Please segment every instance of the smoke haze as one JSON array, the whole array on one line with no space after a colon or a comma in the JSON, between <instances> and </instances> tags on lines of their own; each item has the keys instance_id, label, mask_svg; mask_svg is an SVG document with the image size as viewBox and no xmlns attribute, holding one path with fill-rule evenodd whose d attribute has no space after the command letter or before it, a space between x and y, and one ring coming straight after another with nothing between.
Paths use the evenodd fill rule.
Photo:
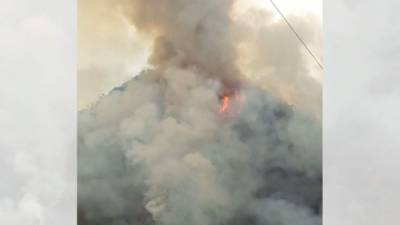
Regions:
<instances>
[{"instance_id":1,"label":"smoke haze","mask_svg":"<svg viewBox=\"0 0 400 225\"><path fill-rule=\"evenodd\" d=\"M248 12L255 18L265 18L263 23L255 24L234 15L235 0L173 0L169 1L141 0L112 1L115 10L135 27L142 37L154 42L149 61L152 68L143 71L135 78L114 89L91 107L79 113L79 171L78 175L79 223L83 225L141 225L146 224L169 225L198 225L246 224L321 225L321 200L322 177L321 155L320 84L311 77L300 45L286 30L285 23L274 22L268 11ZM315 25L310 18L298 17L296 26L310 32ZM222 96L230 97L228 113L218 113ZM240 93L240 97L234 98L234 93Z\"/></svg>"}]
</instances>

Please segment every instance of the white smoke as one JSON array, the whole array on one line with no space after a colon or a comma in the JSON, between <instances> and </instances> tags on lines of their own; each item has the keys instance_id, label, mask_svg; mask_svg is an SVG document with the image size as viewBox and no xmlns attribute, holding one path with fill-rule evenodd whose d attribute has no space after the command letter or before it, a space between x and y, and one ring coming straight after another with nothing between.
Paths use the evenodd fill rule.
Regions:
<instances>
[{"instance_id":1,"label":"white smoke","mask_svg":"<svg viewBox=\"0 0 400 225\"><path fill-rule=\"evenodd\" d=\"M144 71L136 78L115 89L89 109L79 112L79 221L81 225L104 224L123 224L130 225L155 224L166 225L275 224L321 224L321 120L290 105L273 89L266 91L249 81L238 66L239 55L237 42L255 45L252 38L244 38L237 34L237 29L244 29L231 19L231 11L234 1L191 0L155 1L132 0L119 2L125 14L144 35L154 38L155 44L150 60L155 69ZM291 82L289 78L279 79L280 72L296 72L303 69L301 54L297 53L292 61L297 61L293 68L287 71L274 60L266 60L266 67L276 68L277 86ZM236 112L229 115L218 113L221 92L230 94L232 90L240 92L244 102L232 98L229 110ZM282 25L265 25L263 33L271 32ZM297 73L296 80L301 80L301 73ZM292 44L299 52L300 46Z\"/></svg>"}]
</instances>

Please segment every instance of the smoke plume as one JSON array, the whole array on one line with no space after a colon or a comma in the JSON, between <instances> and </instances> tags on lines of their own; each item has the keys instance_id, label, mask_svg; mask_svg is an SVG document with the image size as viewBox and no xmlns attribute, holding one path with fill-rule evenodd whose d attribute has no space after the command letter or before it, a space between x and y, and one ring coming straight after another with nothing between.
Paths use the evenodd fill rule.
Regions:
<instances>
[{"instance_id":1,"label":"smoke plume","mask_svg":"<svg viewBox=\"0 0 400 225\"><path fill-rule=\"evenodd\" d=\"M251 25L233 18L234 0L173 0L167 1L145 0L123 0L114 2L121 12L144 37L154 40L153 50L148 62L154 67L144 71L135 78L116 88L90 108L79 113L79 181L79 225L86 225L237 225L268 225L272 224L293 225L321 225L321 122L314 110L319 102L314 103L313 109L307 111L315 97L303 98L308 104L292 104L283 94L317 90L319 86L310 81L299 45L285 36L291 33L281 33L283 24L269 21L256 31ZM280 39L291 47L294 55L274 51L273 43L264 43L259 40L276 42ZM267 87L255 83L248 75L256 70L267 75L269 83ZM243 60L244 55L254 60L254 65L246 64ZM284 63L287 55L291 66ZM221 110L221 104L225 104L226 110Z\"/></svg>"},{"instance_id":2,"label":"smoke plume","mask_svg":"<svg viewBox=\"0 0 400 225\"><path fill-rule=\"evenodd\" d=\"M170 66L177 66L185 68L193 66L200 70L204 71L204 75L212 77L217 77L222 81L229 85L234 85L239 83L240 73L235 64L236 55L235 50L235 44L232 33L233 24L231 22L229 13L234 1L230 0L193 0L189 1L185 0L164 1L150 0L139 0L135 1L128 1L124 9L128 17L140 32L153 36L155 39L154 48L149 62L158 68L166 69Z\"/></svg>"}]
</instances>

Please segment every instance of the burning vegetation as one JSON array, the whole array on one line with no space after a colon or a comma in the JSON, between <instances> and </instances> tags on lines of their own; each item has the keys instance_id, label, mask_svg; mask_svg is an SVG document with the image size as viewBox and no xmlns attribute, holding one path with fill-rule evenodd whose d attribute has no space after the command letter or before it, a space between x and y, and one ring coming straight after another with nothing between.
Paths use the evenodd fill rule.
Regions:
<instances>
[{"instance_id":1,"label":"burning vegetation","mask_svg":"<svg viewBox=\"0 0 400 225\"><path fill-rule=\"evenodd\" d=\"M239 91L238 92L237 90L232 93L227 94L226 92L219 95L220 103L219 109L218 110L219 114L223 115L227 115L234 116L238 114L243 104L245 104L245 100L244 96L241 95Z\"/></svg>"},{"instance_id":2,"label":"burning vegetation","mask_svg":"<svg viewBox=\"0 0 400 225\"><path fill-rule=\"evenodd\" d=\"M220 113L224 113L228 110L230 102L230 96L223 96L222 98L222 102L220 107L219 110Z\"/></svg>"}]
</instances>

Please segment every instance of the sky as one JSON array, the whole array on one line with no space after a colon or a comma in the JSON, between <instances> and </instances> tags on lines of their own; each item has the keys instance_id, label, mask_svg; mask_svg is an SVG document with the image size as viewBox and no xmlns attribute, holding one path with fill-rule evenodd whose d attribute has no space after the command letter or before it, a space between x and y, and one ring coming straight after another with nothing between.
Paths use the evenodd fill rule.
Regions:
<instances>
[{"instance_id":1,"label":"sky","mask_svg":"<svg viewBox=\"0 0 400 225\"><path fill-rule=\"evenodd\" d=\"M396 9L400 8L400 1L387 1L383 2L354 0L350 1L325 1L324 8L324 44L326 70L324 80L324 182L324 224L339 224L343 225L364 224L399 224L398 212L400 199L399 189L400 183L398 172L400 168L399 159L400 155L399 150L400 142L398 136L400 108L399 104L400 92L398 86L400 79L398 75L399 67L399 50L400 42L398 36L400 31L399 20L399 15Z\"/></svg>"},{"instance_id":2,"label":"sky","mask_svg":"<svg viewBox=\"0 0 400 225\"><path fill-rule=\"evenodd\" d=\"M0 9L0 82L0 224L19 225L47 225L51 224L68 225L74 224L76 216L75 142L76 138L76 56L75 27L76 17L74 1L65 1L57 2L50 0L4 0Z\"/></svg>"},{"instance_id":3,"label":"sky","mask_svg":"<svg viewBox=\"0 0 400 225\"><path fill-rule=\"evenodd\" d=\"M312 13L318 16L319 19L322 20L322 0L300 0L296 1L292 0L274 0L273 2L280 8L282 12L298 14ZM271 4L270 0L250 0L245 2L249 2L249 4L254 5L265 8L271 9Z\"/></svg>"},{"instance_id":4,"label":"sky","mask_svg":"<svg viewBox=\"0 0 400 225\"><path fill-rule=\"evenodd\" d=\"M102 95L107 93L115 87L120 85L139 73L143 68L148 67L147 60L151 47L151 42L143 40L122 16L110 9L109 1L100 0L96 1L90 0L78 1L78 53L79 57L78 64L78 106L80 110L88 107L93 103ZM312 15L317 20L322 23L322 0L303 0L299 1L287 0L274 0L275 4L279 7L284 14L291 15ZM273 9L269 0L238 0L239 11L250 7L261 9L272 10L276 19L280 19L279 14ZM321 42L317 38L318 42L313 43L309 43L310 47L317 56L321 59ZM318 80L322 79L321 71L316 67L314 72L310 74ZM310 57L310 64L315 64Z\"/></svg>"}]
</instances>

